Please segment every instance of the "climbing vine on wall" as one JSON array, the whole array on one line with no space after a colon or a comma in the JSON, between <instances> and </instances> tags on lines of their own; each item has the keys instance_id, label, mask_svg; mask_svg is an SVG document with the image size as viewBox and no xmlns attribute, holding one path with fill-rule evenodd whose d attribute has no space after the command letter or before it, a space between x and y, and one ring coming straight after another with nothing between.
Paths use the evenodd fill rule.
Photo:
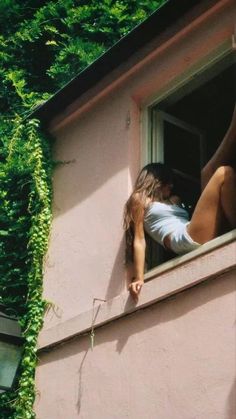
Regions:
<instances>
[{"instance_id":1,"label":"climbing vine on wall","mask_svg":"<svg viewBox=\"0 0 236 419\"><path fill-rule=\"evenodd\" d=\"M39 122L35 120L23 121L19 118L15 121L11 139L1 151L0 172L0 285L1 294L0 302L6 305L11 312L19 316L25 340L24 350L16 390L11 393L4 393L0 395L0 419L20 418L24 419L33 418L34 414L32 409L35 397L34 378L36 364L37 360L36 347L38 333L41 328L46 303L42 298L43 261L47 248L51 217L51 168L52 168L49 144L39 130Z\"/></svg>"}]
</instances>

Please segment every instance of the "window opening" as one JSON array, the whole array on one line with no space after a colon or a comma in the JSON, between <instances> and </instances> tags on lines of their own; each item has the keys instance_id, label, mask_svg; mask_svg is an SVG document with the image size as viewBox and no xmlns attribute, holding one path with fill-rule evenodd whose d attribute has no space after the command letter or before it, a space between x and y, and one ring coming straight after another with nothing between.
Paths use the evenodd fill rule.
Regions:
<instances>
[{"instance_id":1,"label":"window opening","mask_svg":"<svg viewBox=\"0 0 236 419\"><path fill-rule=\"evenodd\" d=\"M177 189L174 193L178 194L181 192L181 197L190 211L198 198L200 191L200 180L199 176L201 169L204 165L206 160L205 139L205 133L201 129L167 113L154 108L152 115L152 126L158 125L158 129L153 130L151 157L152 161L160 161L164 162L173 169L176 175L176 181Z\"/></svg>"},{"instance_id":2,"label":"window opening","mask_svg":"<svg viewBox=\"0 0 236 419\"><path fill-rule=\"evenodd\" d=\"M201 169L210 158L220 143L229 125L236 96L236 68L235 57L231 57L227 67L220 70L218 65L216 75L213 69L207 70L202 74L197 83L193 80L186 86L166 98L161 102L154 106L150 110L151 136L149 150L150 161L155 162L161 161L173 168L176 176L176 194L180 195L191 216L192 212L200 194ZM175 255L166 255L161 246L148 239L148 243L147 268L150 269ZM193 85L191 90L191 82Z\"/></svg>"}]
</instances>

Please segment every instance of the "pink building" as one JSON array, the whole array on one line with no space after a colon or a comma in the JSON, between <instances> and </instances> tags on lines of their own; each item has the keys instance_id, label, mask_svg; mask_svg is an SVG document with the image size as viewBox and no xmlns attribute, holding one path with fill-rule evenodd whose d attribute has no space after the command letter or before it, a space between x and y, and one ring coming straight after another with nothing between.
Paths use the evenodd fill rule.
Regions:
<instances>
[{"instance_id":1,"label":"pink building","mask_svg":"<svg viewBox=\"0 0 236 419\"><path fill-rule=\"evenodd\" d=\"M37 386L39 393L35 405L37 419L201 419L236 419L235 396L235 358L236 352L235 329L235 313L236 231L232 231L202 246L190 254L165 261L165 256L150 244L150 259L140 300L136 305L127 292L127 275L124 264L124 236L122 228L122 216L124 204L130 192L139 168L148 161L166 161L179 172L187 204L192 206L198 190L200 168L213 152L228 126L236 96L236 0L171 0L72 81L36 112L56 138L54 153L55 159L67 162L56 168L54 176L54 217L48 255L45 266L44 294L46 299L53 302L53 308L47 313L44 326L39 339L39 365L37 371Z\"/></svg>"}]
</instances>

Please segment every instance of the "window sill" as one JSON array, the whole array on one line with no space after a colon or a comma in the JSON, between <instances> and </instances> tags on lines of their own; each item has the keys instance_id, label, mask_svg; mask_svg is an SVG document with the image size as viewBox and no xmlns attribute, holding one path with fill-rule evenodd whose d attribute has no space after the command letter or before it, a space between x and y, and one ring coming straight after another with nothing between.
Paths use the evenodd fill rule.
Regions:
<instances>
[{"instance_id":1,"label":"window sill","mask_svg":"<svg viewBox=\"0 0 236 419\"><path fill-rule=\"evenodd\" d=\"M92 327L95 329L153 304L194 286L202 282L219 275L236 267L236 229L226 234L213 240L190 253L167 262L145 274L145 285L143 288L139 301L136 305L127 291L116 297L106 302L97 305L90 310L53 327L48 329L43 329L40 334L38 344L38 350L41 351L58 345L77 336L90 332Z\"/></svg>"},{"instance_id":2,"label":"window sill","mask_svg":"<svg viewBox=\"0 0 236 419\"><path fill-rule=\"evenodd\" d=\"M145 274L145 282L150 280L160 275L164 272L168 271L188 262L203 255L212 251L213 250L223 246L231 242L236 240L236 229L216 238L205 244L201 246L196 250L182 256L176 257L169 261L162 264L161 265L150 270Z\"/></svg>"}]
</instances>

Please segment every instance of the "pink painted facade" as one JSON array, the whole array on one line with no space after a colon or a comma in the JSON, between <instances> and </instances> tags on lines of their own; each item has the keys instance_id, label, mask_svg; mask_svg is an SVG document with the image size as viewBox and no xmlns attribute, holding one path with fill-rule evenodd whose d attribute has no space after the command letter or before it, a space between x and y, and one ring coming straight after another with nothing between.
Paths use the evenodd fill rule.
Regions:
<instances>
[{"instance_id":1,"label":"pink painted facade","mask_svg":"<svg viewBox=\"0 0 236 419\"><path fill-rule=\"evenodd\" d=\"M122 223L123 208L138 170L147 159L148 108L161 96L180 87L203 67L227 56L235 56L232 37L236 20L236 3L232 0L209 2L209 8L200 14L196 6L185 20L156 38L72 104L53 120L50 128L56 139L54 153L55 159L65 162L57 167L54 174L54 217L48 255L45 265L44 291L46 300L52 301L54 308L47 313L44 327L39 338L40 360L37 372L37 386L40 396L36 399L35 408L37 419L101 419L125 418L166 419L232 419L236 416L235 401L235 360L236 346L234 330L236 309L235 298L235 275L236 263L235 232L231 232L189 255L174 259L146 274L146 281L138 306L131 301L126 289L127 276L124 264L124 241ZM90 337L91 329L96 334L92 350Z\"/></svg>"}]
</instances>

